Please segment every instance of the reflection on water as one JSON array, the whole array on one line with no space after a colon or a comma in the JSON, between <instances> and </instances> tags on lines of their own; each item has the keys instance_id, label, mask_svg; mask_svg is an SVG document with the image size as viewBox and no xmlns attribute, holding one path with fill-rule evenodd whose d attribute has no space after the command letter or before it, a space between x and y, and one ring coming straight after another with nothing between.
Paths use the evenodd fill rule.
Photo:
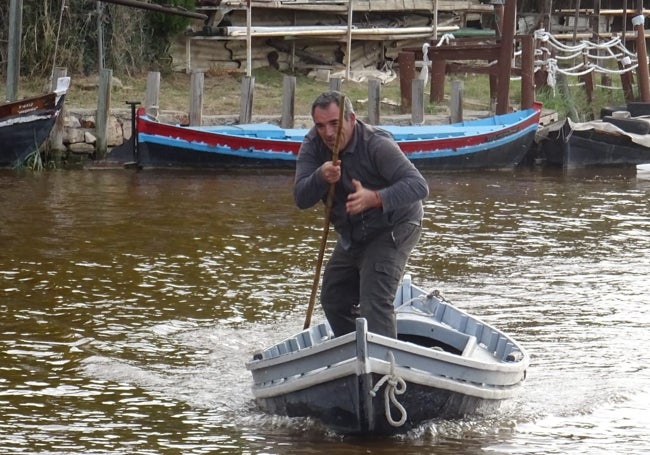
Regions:
<instances>
[{"instance_id":1,"label":"reflection on water","mask_svg":"<svg viewBox=\"0 0 650 455\"><path fill-rule=\"evenodd\" d=\"M497 414L434 422L398 438L368 441L337 435L313 421L281 418L260 413L251 400L249 375L244 365L252 352L302 328L322 232L322 208L298 212L291 200L291 173L130 172L122 170L53 172L25 175L0 170L0 408L0 453L321 453L344 454L462 453L646 453L650 448L650 424L647 419L650 379L648 350L650 313L645 303L650 292L650 181L615 172L570 175L545 171L506 173L431 175L423 236L409 264L409 271L424 288L437 288L459 306L514 334L529 350L533 360L522 396L505 404Z\"/></svg>"}]
</instances>

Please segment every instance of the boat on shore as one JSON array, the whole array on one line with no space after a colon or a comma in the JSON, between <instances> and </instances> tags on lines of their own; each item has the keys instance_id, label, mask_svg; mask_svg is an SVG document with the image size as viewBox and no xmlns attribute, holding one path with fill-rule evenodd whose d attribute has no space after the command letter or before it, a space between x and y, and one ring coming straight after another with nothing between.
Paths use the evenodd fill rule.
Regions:
<instances>
[{"instance_id":1,"label":"boat on shore","mask_svg":"<svg viewBox=\"0 0 650 455\"><path fill-rule=\"evenodd\" d=\"M39 150L49 136L52 129L63 108L64 99L70 84L70 77L58 78L56 89L51 92L38 96L6 103L0 105L0 167L16 167L21 165L29 155Z\"/></svg>"},{"instance_id":2,"label":"boat on shore","mask_svg":"<svg viewBox=\"0 0 650 455\"><path fill-rule=\"evenodd\" d=\"M650 162L650 116L633 114L650 114L650 103L631 103L614 111L613 108L605 108L601 119L585 122L577 122L567 119L539 129L536 138L539 154L538 159L543 165L570 169L594 167L632 167Z\"/></svg>"},{"instance_id":3,"label":"boat on shore","mask_svg":"<svg viewBox=\"0 0 650 455\"><path fill-rule=\"evenodd\" d=\"M206 126L187 126L159 122L140 107L137 111L135 121L137 140L125 142L122 146L112 149L104 161L111 162L134 160L140 168L262 168L277 169L294 167L300 146L309 129L303 128L283 128L270 123ZM404 126L384 125L379 126L392 135L402 150L418 169L444 171L452 170L509 169L516 167L522 161L533 141L538 127L542 104L536 104L533 108L520 111L450 124Z\"/></svg>"},{"instance_id":4,"label":"boat on shore","mask_svg":"<svg viewBox=\"0 0 650 455\"><path fill-rule=\"evenodd\" d=\"M505 333L459 309L443 298L437 291L427 292L413 284L407 274L399 288L394 302L397 324L398 339L394 339L368 332L365 318L357 319L356 331L334 338L327 322L319 323L254 355L246 365L253 377L252 391L258 406L266 412L285 416L315 418L339 433L389 435L403 433L430 420L440 418L458 418L477 412L495 410L503 400L514 397L523 385L529 363L529 356L522 346Z\"/></svg>"}]
</instances>

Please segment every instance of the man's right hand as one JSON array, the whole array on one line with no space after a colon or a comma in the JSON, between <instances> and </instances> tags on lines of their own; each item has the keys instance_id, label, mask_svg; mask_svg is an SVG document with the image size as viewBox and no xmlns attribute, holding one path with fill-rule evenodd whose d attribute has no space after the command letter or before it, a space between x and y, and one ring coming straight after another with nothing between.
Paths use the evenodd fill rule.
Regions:
<instances>
[{"instance_id":1,"label":"man's right hand","mask_svg":"<svg viewBox=\"0 0 650 455\"><path fill-rule=\"evenodd\" d=\"M321 167L321 173L324 179L327 183L332 184L338 182L341 176L341 161L337 160L336 162L329 161L324 163Z\"/></svg>"}]
</instances>

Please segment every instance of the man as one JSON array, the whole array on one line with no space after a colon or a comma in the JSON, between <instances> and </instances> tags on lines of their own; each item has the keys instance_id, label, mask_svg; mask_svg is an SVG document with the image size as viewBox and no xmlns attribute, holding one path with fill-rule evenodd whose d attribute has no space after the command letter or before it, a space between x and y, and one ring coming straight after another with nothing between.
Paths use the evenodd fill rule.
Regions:
<instances>
[{"instance_id":1,"label":"man","mask_svg":"<svg viewBox=\"0 0 650 455\"><path fill-rule=\"evenodd\" d=\"M355 318L366 317L369 331L390 337L396 338L396 322L392 303L411 252L420 237L423 212L422 200L428 196L428 187L425 180L387 132L366 124L357 119L350 100L345 98L344 107L340 106L342 94L334 90L319 95L312 105L312 117L315 125L304 138L298 157L295 177L294 196L297 207L304 209L314 206L319 200L326 202L330 184L335 188L330 220L338 234L338 240L324 272L321 293L321 305L336 337L355 330ZM340 107L345 109L340 131L339 159L332 162L332 152L336 141Z\"/></svg>"}]
</instances>

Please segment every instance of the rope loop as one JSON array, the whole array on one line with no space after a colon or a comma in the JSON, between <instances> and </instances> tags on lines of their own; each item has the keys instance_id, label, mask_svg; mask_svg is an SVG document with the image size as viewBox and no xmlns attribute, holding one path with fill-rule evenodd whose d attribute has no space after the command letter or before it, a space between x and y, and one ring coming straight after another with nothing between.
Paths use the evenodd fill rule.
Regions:
<instances>
[{"instance_id":1,"label":"rope loop","mask_svg":"<svg viewBox=\"0 0 650 455\"><path fill-rule=\"evenodd\" d=\"M386 419L391 426L396 427L403 426L407 418L407 413L404 407L397 399L396 395L402 395L406 390L406 382L400 377L395 374L395 361L393 353L389 350L388 355L390 363L390 373L384 376L378 381L370 392L371 397L375 397L380 388L385 384L384 392L385 414ZM401 415L400 420L395 420L392 415L391 408L391 402Z\"/></svg>"}]
</instances>

